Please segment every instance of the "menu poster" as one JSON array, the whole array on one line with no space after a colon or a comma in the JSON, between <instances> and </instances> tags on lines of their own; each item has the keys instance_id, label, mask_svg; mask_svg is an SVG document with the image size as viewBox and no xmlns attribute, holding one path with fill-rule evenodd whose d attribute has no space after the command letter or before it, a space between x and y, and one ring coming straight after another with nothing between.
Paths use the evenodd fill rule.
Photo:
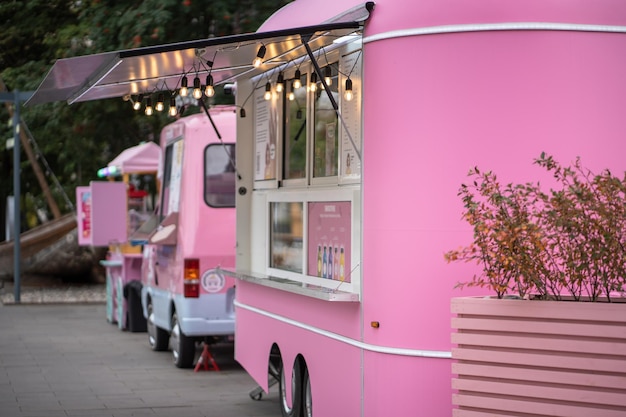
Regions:
<instances>
[{"instance_id":1,"label":"menu poster","mask_svg":"<svg viewBox=\"0 0 626 417\"><path fill-rule=\"evenodd\" d=\"M277 100L273 94L270 100L265 100L265 88L260 88L255 90L254 101L255 99L255 153L255 172L254 177L255 181L272 179L276 179L276 143L278 124L278 117Z\"/></svg>"},{"instance_id":2,"label":"menu poster","mask_svg":"<svg viewBox=\"0 0 626 417\"><path fill-rule=\"evenodd\" d=\"M92 225L91 222L91 207L92 203L91 194L91 188L86 186L82 187L76 187L76 196L78 215L78 240L81 245L91 244Z\"/></svg>"},{"instance_id":3,"label":"menu poster","mask_svg":"<svg viewBox=\"0 0 626 417\"><path fill-rule=\"evenodd\" d=\"M347 283L351 282L350 272L351 234L351 202L308 202L308 260L307 271L308 275Z\"/></svg>"},{"instance_id":4,"label":"menu poster","mask_svg":"<svg viewBox=\"0 0 626 417\"><path fill-rule=\"evenodd\" d=\"M339 131L341 143L340 174L340 178L342 182L358 181L360 179L361 165L360 155L361 145L361 87L362 83L361 76L361 51L358 50L342 57L340 61L340 74L349 74L352 85L353 97L351 101L341 100L341 112L343 125ZM342 83L343 86L348 76L344 76Z\"/></svg>"},{"instance_id":5,"label":"menu poster","mask_svg":"<svg viewBox=\"0 0 626 417\"><path fill-rule=\"evenodd\" d=\"M169 185L168 205L163 214L168 215L174 212L179 212L180 199L182 175L183 163L183 144L185 143L181 140L174 143L172 151L173 153L172 158Z\"/></svg>"}]
</instances>

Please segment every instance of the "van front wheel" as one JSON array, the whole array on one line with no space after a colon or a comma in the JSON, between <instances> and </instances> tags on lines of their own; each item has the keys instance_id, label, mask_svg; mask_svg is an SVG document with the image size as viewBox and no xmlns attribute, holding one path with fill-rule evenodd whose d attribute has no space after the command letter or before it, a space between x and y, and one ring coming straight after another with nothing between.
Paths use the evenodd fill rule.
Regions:
<instances>
[{"instance_id":1,"label":"van front wheel","mask_svg":"<svg viewBox=\"0 0 626 417\"><path fill-rule=\"evenodd\" d=\"M172 351L174 364L179 368L189 368L193 365L193 361L195 356L195 343L193 339L184 335L179 324L176 313L174 313L172 317L172 329L170 337L170 346Z\"/></svg>"}]
</instances>

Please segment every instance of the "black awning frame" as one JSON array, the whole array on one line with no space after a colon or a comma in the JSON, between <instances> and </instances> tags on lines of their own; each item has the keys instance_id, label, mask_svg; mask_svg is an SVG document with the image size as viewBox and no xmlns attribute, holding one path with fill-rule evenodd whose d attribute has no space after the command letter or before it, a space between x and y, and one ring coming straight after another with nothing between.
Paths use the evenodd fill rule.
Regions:
<instances>
[{"instance_id":1,"label":"black awning frame","mask_svg":"<svg viewBox=\"0 0 626 417\"><path fill-rule=\"evenodd\" d=\"M325 23L317 25L212 38L146 47L64 59L56 62L31 98L27 101L27 105L64 100L71 104L77 102L170 90L177 88L181 78L186 75L205 76L210 73L214 77L215 85L223 84L244 76L252 77L277 67L283 66L307 55L311 49L318 49L330 44L335 38L359 31L374 6L374 2L367 2L349 10ZM269 55L261 68L254 68L251 63L259 44L266 45ZM215 58L212 66L205 65Z\"/></svg>"}]
</instances>

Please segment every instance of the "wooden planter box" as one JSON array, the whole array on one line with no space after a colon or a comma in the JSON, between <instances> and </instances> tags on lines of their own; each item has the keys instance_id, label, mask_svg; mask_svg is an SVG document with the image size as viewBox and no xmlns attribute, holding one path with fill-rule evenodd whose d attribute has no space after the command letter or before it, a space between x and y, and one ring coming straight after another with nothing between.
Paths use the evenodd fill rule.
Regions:
<instances>
[{"instance_id":1,"label":"wooden planter box","mask_svg":"<svg viewBox=\"0 0 626 417\"><path fill-rule=\"evenodd\" d=\"M573 417L626 416L626 303L599 303L560 301L537 301L466 297L452 299L452 341L457 346L452 349L453 399L455 417L501 416L554 416Z\"/></svg>"}]
</instances>

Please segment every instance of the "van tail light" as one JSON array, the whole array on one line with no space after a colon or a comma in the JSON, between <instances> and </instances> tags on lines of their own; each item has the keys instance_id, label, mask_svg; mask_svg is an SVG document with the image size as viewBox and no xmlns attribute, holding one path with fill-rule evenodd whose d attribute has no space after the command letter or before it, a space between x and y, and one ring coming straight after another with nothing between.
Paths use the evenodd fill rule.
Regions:
<instances>
[{"instance_id":1,"label":"van tail light","mask_svg":"<svg viewBox=\"0 0 626 417\"><path fill-rule=\"evenodd\" d=\"M184 298L199 298L199 280L200 276L199 263L199 259L184 259Z\"/></svg>"}]
</instances>

